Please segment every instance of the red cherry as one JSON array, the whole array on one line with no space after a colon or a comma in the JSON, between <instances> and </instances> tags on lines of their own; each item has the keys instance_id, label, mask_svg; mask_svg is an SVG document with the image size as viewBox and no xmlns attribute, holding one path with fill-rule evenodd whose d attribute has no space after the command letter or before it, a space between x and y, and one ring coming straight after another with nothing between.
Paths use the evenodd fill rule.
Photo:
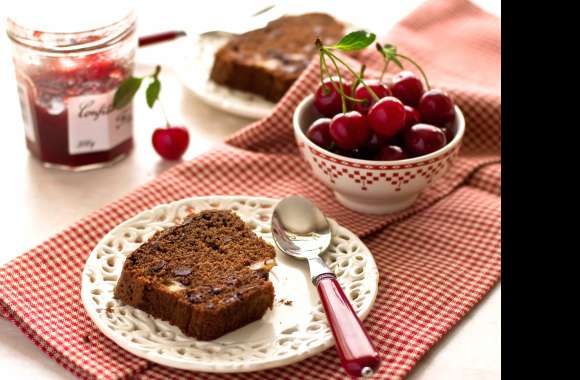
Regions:
<instances>
[{"instance_id":1,"label":"red cherry","mask_svg":"<svg viewBox=\"0 0 580 380\"><path fill-rule=\"evenodd\" d=\"M407 130L412 126L421 122L421 115L418 110L410 106L405 105L404 107L405 111L405 125L404 130Z\"/></svg>"},{"instance_id":2,"label":"red cherry","mask_svg":"<svg viewBox=\"0 0 580 380\"><path fill-rule=\"evenodd\" d=\"M383 139L383 145L391 145L404 146L404 140L405 130L403 127L403 129L396 134L396 135L386 139Z\"/></svg>"},{"instance_id":3,"label":"red cherry","mask_svg":"<svg viewBox=\"0 0 580 380\"><path fill-rule=\"evenodd\" d=\"M378 101L377 103L372 106L368 113L368 122L376 134L383 138L388 138L396 135L405 125L405 110L403 104L397 99L391 96L387 96Z\"/></svg>"},{"instance_id":4,"label":"red cherry","mask_svg":"<svg viewBox=\"0 0 580 380\"><path fill-rule=\"evenodd\" d=\"M365 116L375 102L372 96L364 85L360 84L355 91L354 98L361 99L365 99L365 102L354 102L353 109L359 112ZM391 92L388 87L377 80L367 80L365 82L369 88L371 88L376 95L380 98L391 96Z\"/></svg>"},{"instance_id":5,"label":"red cherry","mask_svg":"<svg viewBox=\"0 0 580 380\"><path fill-rule=\"evenodd\" d=\"M331 119L327 118L321 118L314 121L308 129L306 135L313 143L324 149L328 149L332 144L332 139L329 132L329 128Z\"/></svg>"},{"instance_id":6,"label":"red cherry","mask_svg":"<svg viewBox=\"0 0 580 380\"><path fill-rule=\"evenodd\" d=\"M401 160L407 158L406 154L401 147L394 145L386 145L388 146L383 146L375 156L375 160L386 161L390 161Z\"/></svg>"},{"instance_id":7,"label":"red cherry","mask_svg":"<svg viewBox=\"0 0 580 380\"><path fill-rule=\"evenodd\" d=\"M382 139L375 134L373 133L367 142L362 148L363 154L366 157L370 157L368 158L374 157L374 156L381 148L384 144L384 143L383 139Z\"/></svg>"},{"instance_id":8,"label":"red cherry","mask_svg":"<svg viewBox=\"0 0 580 380\"><path fill-rule=\"evenodd\" d=\"M332 144L331 148L329 150L335 154L347 157L358 158L362 155L361 150L361 149L346 150L339 148L336 144Z\"/></svg>"},{"instance_id":9,"label":"red cherry","mask_svg":"<svg viewBox=\"0 0 580 380\"><path fill-rule=\"evenodd\" d=\"M419 110L424 122L438 126L443 126L447 123L455 121L455 113L454 104L448 94L441 90L437 89L433 89L422 95L419 104Z\"/></svg>"},{"instance_id":10,"label":"red cherry","mask_svg":"<svg viewBox=\"0 0 580 380\"><path fill-rule=\"evenodd\" d=\"M433 152L445 146L447 141L444 133L440 128L426 124L416 124L410 128L405 135L405 148L412 156L422 156Z\"/></svg>"},{"instance_id":11,"label":"red cherry","mask_svg":"<svg viewBox=\"0 0 580 380\"><path fill-rule=\"evenodd\" d=\"M390 88L393 95L407 105L415 107L419 102L424 91L422 82L413 72L407 71L402 71L393 76Z\"/></svg>"},{"instance_id":12,"label":"red cherry","mask_svg":"<svg viewBox=\"0 0 580 380\"><path fill-rule=\"evenodd\" d=\"M338 114L332 118L329 129L332 138L338 147L343 150L351 150L360 148L370 139L370 128L366 119L366 118L356 111L350 111L350 112Z\"/></svg>"},{"instance_id":13,"label":"red cherry","mask_svg":"<svg viewBox=\"0 0 580 380\"><path fill-rule=\"evenodd\" d=\"M175 126L164 128L156 128L152 136L152 143L157 153L162 157L169 160L176 160L180 158L187 149L189 142L189 135L188 131L185 127Z\"/></svg>"},{"instance_id":14,"label":"red cherry","mask_svg":"<svg viewBox=\"0 0 580 380\"><path fill-rule=\"evenodd\" d=\"M365 157L361 149L345 150L339 149L335 149L334 153L343 156L358 159L364 159Z\"/></svg>"},{"instance_id":15,"label":"red cherry","mask_svg":"<svg viewBox=\"0 0 580 380\"><path fill-rule=\"evenodd\" d=\"M456 133L456 126L454 122L450 122L445 124L446 125L440 129L445 133L446 137L447 143L451 142L453 139Z\"/></svg>"},{"instance_id":16,"label":"red cherry","mask_svg":"<svg viewBox=\"0 0 580 380\"><path fill-rule=\"evenodd\" d=\"M335 87L341 88L346 95L351 96L351 84L346 82L341 86L337 80L334 85L330 82L325 82L324 85L320 85L315 93L314 100L314 107L323 115L331 118L342 111L342 104L341 97Z\"/></svg>"},{"instance_id":17,"label":"red cherry","mask_svg":"<svg viewBox=\"0 0 580 380\"><path fill-rule=\"evenodd\" d=\"M446 143L448 143L452 140L454 136L452 131L451 131L447 128L443 127L445 128L439 128L442 130L446 137Z\"/></svg>"}]
</instances>

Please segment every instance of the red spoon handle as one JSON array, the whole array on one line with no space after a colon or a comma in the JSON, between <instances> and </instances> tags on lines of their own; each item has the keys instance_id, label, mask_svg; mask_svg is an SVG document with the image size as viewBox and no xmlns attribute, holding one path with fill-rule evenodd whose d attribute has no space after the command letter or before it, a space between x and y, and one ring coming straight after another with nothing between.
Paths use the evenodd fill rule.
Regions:
<instances>
[{"instance_id":1,"label":"red spoon handle","mask_svg":"<svg viewBox=\"0 0 580 380\"><path fill-rule=\"evenodd\" d=\"M166 31L168 32L163 32L155 34L143 36L138 39L138 44L140 47L149 45L161 42L172 40L187 34L183 31Z\"/></svg>"},{"instance_id":2,"label":"red spoon handle","mask_svg":"<svg viewBox=\"0 0 580 380\"><path fill-rule=\"evenodd\" d=\"M380 364L379 354L374 347L350 303L334 275L330 274L322 274L316 280L316 285L330 326L335 340L337 350L343 367L350 376L358 377L372 375L378 368Z\"/></svg>"}]
</instances>

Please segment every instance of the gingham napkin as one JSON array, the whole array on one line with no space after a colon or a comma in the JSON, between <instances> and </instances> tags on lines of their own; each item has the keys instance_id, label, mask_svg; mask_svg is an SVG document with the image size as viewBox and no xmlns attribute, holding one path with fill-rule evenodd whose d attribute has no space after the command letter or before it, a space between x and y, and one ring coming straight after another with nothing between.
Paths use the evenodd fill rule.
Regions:
<instances>
[{"instance_id":1,"label":"gingham napkin","mask_svg":"<svg viewBox=\"0 0 580 380\"><path fill-rule=\"evenodd\" d=\"M141 211L156 205L191 196L239 194L274 197L300 193L312 199L330 216L359 235L373 252L380 271L379 293L373 309L364 323L383 358L383 365L374 378L400 379L410 371L418 359L434 344L494 286L500 277L500 21L464 0L429 1L396 27L388 39L424 65L433 83L449 91L466 116L467 129L461 154L446 176L430 186L411 209L389 216L362 215L348 210L338 204L329 190L311 176L309 169L299 156L291 130L291 115L298 102L318 85L318 67L315 59L269 117L245 128L211 151L192 161L178 165L116 202L94 212L32 250L0 268L0 314L15 324L48 356L82 379L170 379L203 378L293 379L302 378L323 380L345 378L334 348L298 364L250 374L226 375L187 372L156 365L126 352L102 335L87 316L80 301L80 275L87 256L98 241L117 224ZM370 68L380 68L378 56L370 50L363 57Z\"/></svg>"}]
</instances>

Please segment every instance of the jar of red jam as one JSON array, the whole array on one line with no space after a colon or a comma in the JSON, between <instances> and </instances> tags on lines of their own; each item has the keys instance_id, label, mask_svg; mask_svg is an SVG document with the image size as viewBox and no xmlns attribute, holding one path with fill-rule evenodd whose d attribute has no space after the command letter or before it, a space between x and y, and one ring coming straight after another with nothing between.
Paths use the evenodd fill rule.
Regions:
<instances>
[{"instance_id":1,"label":"jar of red jam","mask_svg":"<svg viewBox=\"0 0 580 380\"><path fill-rule=\"evenodd\" d=\"M72 170L84 170L106 166L127 156L133 147L132 128L132 103L120 110L113 109L112 104L114 92L122 81L132 74L137 41L135 30L136 18L133 10L128 10L112 19L110 14L96 25L91 10L86 10L85 18L67 17L72 24L66 20L51 26L41 22L35 25L16 17L8 17L7 32L13 43L13 58L28 150L46 166Z\"/></svg>"}]
</instances>

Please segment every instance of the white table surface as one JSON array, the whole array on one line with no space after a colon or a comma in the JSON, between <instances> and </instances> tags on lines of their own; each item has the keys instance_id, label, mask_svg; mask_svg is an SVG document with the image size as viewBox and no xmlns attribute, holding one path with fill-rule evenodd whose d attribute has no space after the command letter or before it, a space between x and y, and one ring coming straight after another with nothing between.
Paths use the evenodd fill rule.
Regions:
<instances>
[{"instance_id":1,"label":"white table surface","mask_svg":"<svg viewBox=\"0 0 580 380\"><path fill-rule=\"evenodd\" d=\"M3 123L0 153L0 166L6 182L2 189L2 205L4 218L0 218L0 234L3 244L0 254L0 265L28 250L87 214L115 200L151 179L175 163L160 160L149 143L154 127L164 125L159 111L148 111L140 93L135 112L135 126L136 148L127 159L110 168L82 173L71 173L46 169L29 155L24 144L24 136L10 55L10 46L3 32L0 38L0 101ZM501 334L501 288L497 285L484 300L420 361L408 379L413 380L488 380L500 378L501 358L500 340ZM247 120L215 110L198 100L179 84L169 65L176 55L172 42L141 49L138 53L137 72L148 72L155 63L165 64L162 74L163 89L162 96L171 123L187 125L192 142L184 158L191 159L210 148L215 143L249 123ZM139 32L143 34L172 29L203 30L217 24L233 22L267 4L263 1L228 2L226 15L223 2L188 2L173 0L142 2L138 4ZM73 379L73 375L48 358L15 327L7 321L0 319L0 379ZM391 26L420 4L422 0L394 2L366 1L361 9L353 9L348 6L357 2L307 1L293 1L292 6L303 10L319 10L329 12L383 35ZM478 4L494 14L501 15L500 0L477 0ZM0 30L5 30L5 16L10 10L6 2L0 2Z\"/></svg>"}]
</instances>

